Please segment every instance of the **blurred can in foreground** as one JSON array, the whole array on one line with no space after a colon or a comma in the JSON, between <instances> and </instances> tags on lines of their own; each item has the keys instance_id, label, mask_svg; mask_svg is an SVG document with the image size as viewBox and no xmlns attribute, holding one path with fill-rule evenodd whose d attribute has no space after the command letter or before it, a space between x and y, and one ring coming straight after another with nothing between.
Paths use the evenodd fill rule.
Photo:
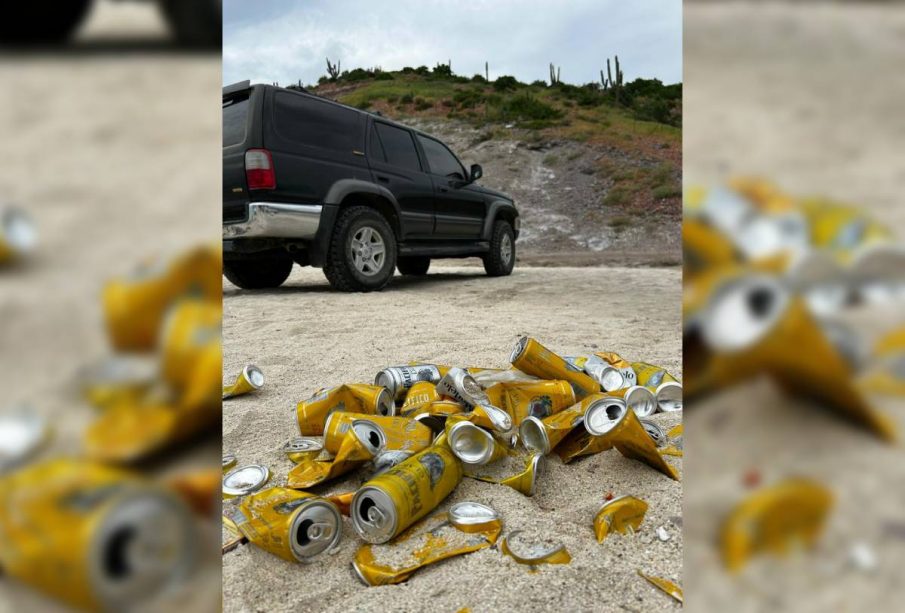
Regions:
<instances>
[{"instance_id":1,"label":"blurred can in foreground","mask_svg":"<svg viewBox=\"0 0 905 613\"><path fill-rule=\"evenodd\" d=\"M88 610L125 610L150 601L181 583L190 573L196 556L194 520L185 504L177 497L129 473L89 462L59 459L33 465L0 479L0 565L7 574L71 605Z\"/></svg>"}]
</instances>

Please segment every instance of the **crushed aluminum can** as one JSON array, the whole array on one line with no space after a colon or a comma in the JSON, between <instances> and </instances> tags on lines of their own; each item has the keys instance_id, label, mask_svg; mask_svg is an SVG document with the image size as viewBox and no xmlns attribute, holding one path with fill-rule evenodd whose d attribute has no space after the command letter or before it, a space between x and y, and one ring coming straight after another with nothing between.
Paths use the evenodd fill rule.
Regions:
<instances>
[{"instance_id":1,"label":"crushed aluminum can","mask_svg":"<svg viewBox=\"0 0 905 613\"><path fill-rule=\"evenodd\" d=\"M282 449L289 460L296 464L306 460L315 460L324 448L324 446L318 439L309 437L294 437L285 443Z\"/></svg>"},{"instance_id":2,"label":"crushed aluminum can","mask_svg":"<svg viewBox=\"0 0 905 613\"><path fill-rule=\"evenodd\" d=\"M486 404L477 406L465 417L477 425L491 429L498 433L501 437L511 439L515 434L515 430L512 418L503 410L490 404Z\"/></svg>"},{"instance_id":3,"label":"crushed aluminum can","mask_svg":"<svg viewBox=\"0 0 905 613\"><path fill-rule=\"evenodd\" d=\"M488 431L467 421L457 421L451 424L448 420L447 435L447 444L458 459L467 464L483 465L491 463L507 455L507 449Z\"/></svg>"},{"instance_id":4,"label":"crushed aluminum can","mask_svg":"<svg viewBox=\"0 0 905 613\"><path fill-rule=\"evenodd\" d=\"M129 610L181 585L190 575L198 557L196 521L183 501L163 487L150 483L136 474L81 460L58 459L31 464L0 479L0 565L6 575L79 609L113 611Z\"/></svg>"},{"instance_id":5,"label":"crushed aluminum can","mask_svg":"<svg viewBox=\"0 0 905 613\"><path fill-rule=\"evenodd\" d=\"M436 384L440 381L443 375L439 366L430 364L416 364L411 365L391 367L380 371L376 376L374 384L386 388L393 399L400 400L404 398L407 390L419 382L428 382Z\"/></svg>"},{"instance_id":6,"label":"crushed aluminum can","mask_svg":"<svg viewBox=\"0 0 905 613\"><path fill-rule=\"evenodd\" d=\"M518 563L533 566L544 564L567 564L571 562L571 556L563 544L550 544L542 542L533 541L522 536L525 533L521 530L514 530L505 535L501 541L500 548L502 553L510 557Z\"/></svg>"},{"instance_id":7,"label":"crushed aluminum can","mask_svg":"<svg viewBox=\"0 0 905 613\"><path fill-rule=\"evenodd\" d=\"M355 430L362 441L376 453L380 451L397 450L416 452L425 448L431 444L433 437L432 429L411 417L386 416L374 416L365 414L334 412L326 420L324 438L324 447L331 453L335 455L338 451L346 434L351 430Z\"/></svg>"},{"instance_id":8,"label":"crushed aluminum can","mask_svg":"<svg viewBox=\"0 0 905 613\"><path fill-rule=\"evenodd\" d=\"M36 452L48 439L50 435L50 428L46 420L29 407L19 406L0 413L0 475L22 463Z\"/></svg>"},{"instance_id":9,"label":"crushed aluminum can","mask_svg":"<svg viewBox=\"0 0 905 613\"><path fill-rule=\"evenodd\" d=\"M464 501L452 505L447 514L450 523L461 531L470 533L483 531L489 528L502 529L502 520L500 514L489 506L476 502Z\"/></svg>"},{"instance_id":10,"label":"crushed aluminum can","mask_svg":"<svg viewBox=\"0 0 905 613\"><path fill-rule=\"evenodd\" d=\"M103 288L102 298L107 334L113 349L117 351L147 351L155 348L161 335L170 327L168 312L182 297L193 296L199 301L220 307L222 297L222 249L219 243L215 245L199 247L184 252L169 262L159 261L144 266L129 276L110 280ZM220 332L218 327L217 338L219 342Z\"/></svg>"},{"instance_id":11,"label":"crushed aluminum can","mask_svg":"<svg viewBox=\"0 0 905 613\"><path fill-rule=\"evenodd\" d=\"M600 368L594 360L588 363L593 371L595 379L599 382L604 390L609 392L637 385L637 375L632 364L614 352L599 352L592 356L603 362L606 367ZM591 374L586 364L585 370Z\"/></svg>"},{"instance_id":12,"label":"crushed aluminum can","mask_svg":"<svg viewBox=\"0 0 905 613\"><path fill-rule=\"evenodd\" d=\"M289 472L287 476L287 486L296 489L305 489L345 474L372 460L380 449L373 446L366 436L363 440L355 429L351 429L343 438L339 449L332 460L305 460L295 465Z\"/></svg>"},{"instance_id":13,"label":"crushed aluminum can","mask_svg":"<svg viewBox=\"0 0 905 613\"><path fill-rule=\"evenodd\" d=\"M648 508L648 503L633 496L626 495L615 498L604 503L600 508L594 520L594 529L598 544L603 542L610 532L617 532L622 534L631 533L639 529Z\"/></svg>"},{"instance_id":14,"label":"crushed aluminum can","mask_svg":"<svg viewBox=\"0 0 905 613\"><path fill-rule=\"evenodd\" d=\"M652 585L667 594L680 603L684 603L683 590L675 583L669 580L662 578L646 574L639 570L638 569L638 574Z\"/></svg>"},{"instance_id":15,"label":"crushed aluminum can","mask_svg":"<svg viewBox=\"0 0 905 613\"><path fill-rule=\"evenodd\" d=\"M360 537L370 543L385 543L429 513L461 482L463 471L461 463L447 447L435 445L416 454L407 460L365 483L357 492L352 503L351 515L353 527Z\"/></svg>"},{"instance_id":16,"label":"crushed aluminum can","mask_svg":"<svg viewBox=\"0 0 905 613\"><path fill-rule=\"evenodd\" d=\"M650 437L654 443L659 448L664 447L668 441L668 437L665 431L656 423L649 420L641 419L640 421L645 431Z\"/></svg>"},{"instance_id":17,"label":"crushed aluminum can","mask_svg":"<svg viewBox=\"0 0 905 613\"><path fill-rule=\"evenodd\" d=\"M456 401L448 400L439 400L430 403L427 405L408 415L423 424L430 428L433 432L438 433L444 431L446 421L448 417L465 413L465 407Z\"/></svg>"},{"instance_id":18,"label":"crushed aluminum can","mask_svg":"<svg viewBox=\"0 0 905 613\"><path fill-rule=\"evenodd\" d=\"M232 470L223 476L222 485L224 497L233 497L244 496L258 490L266 484L270 477L270 472L268 468L262 465L254 464L236 467Z\"/></svg>"},{"instance_id":19,"label":"crushed aluminum can","mask_svg":"<svg viewBox=\"0 0 905 613\"><path fill-rule=\"evenodd\" d=\"M17 208L9 207L3 207L0 211L0 264L5 264L19 259L26 256L33 251L37 241L34 225L30 217L23 211Z\"/></svg>"},{"instance_id":20,"label":"crushed aluminum can","mask_svg":"<svg viewBox=\"0 0 905 613\"><path fill-rule=\"evenodd\" d=\"M288 561L309 562L315 557L336 547L342 536L342 517L336 506L330 501L308 493L281 487L272 487L247 497L227 515L242 534L253 544Z\"/></svg>"},{"instance_id":21,"label":"crushed aluminum can","mask_svg":"<svg viewBox=\"0 0 905 613\"><path fill-rule=\"evenodd\" d=\"M536 493L537 482L545 468L546 459L542 453L513 453L503 461L488 465L468 465L464 466L465 475L476 480L508 486L526 496L531 497ZM513 474L498 475L498 471L506 466L501 466L504 462L510 466L523 466L524 468Z\"/></svg>"},{"instance_id":22,"label":"crushed aluminum can","mask_svg":"<svg viewBox=\"0 0 905 613\"><path fill-rule=\"evenodd\" d=\"M803 478L789 478L779 483L762 488L744 499L730 512L723 524L720 537L720 548L724 564L729 571L735 572L740 570L752 556L765 552L781 555L788 551L792 542L801 542L808 546L813 546L823 532L834 498L829 489L815 481Z\"/></svg>"},{"instance_id":23,"label":"crushed aluminum can","mask_svg":"<svg viewBox=\"0 0 905 613\"><path fill-rule=\"evenodd\" d=\"M417 570L441 560L487 548L496 543L502 528L499 521L468 525L468 530L460 528L453 522L450 513L437 512L417 523L403 533L390 544L366 544L359 549L352 563L353 572L365 585L372 586L394 584L405 581Z\"/></svg>"},{"instance_id":24,"label":"crushed aluminum can","mask_svg":"<svg viewBox=\"0 0 905 613\"><path fill-rule=\"evenodd\" d=\"M242 395L258 390L262 388L265 380L263 372L256 366L252 364L248 364L243 369L232 385L223 386L222 399L227 399Z\"/></svg>"},{"instance_id":25,"label":"crushed aluminum can","mask_svg":"<svg viewBox=\"0 0 905 613\"><path fill-rule=\"evenodd\" d=\"M418 413L425 407L432 403L440 400L440 395L437 390L436 384L429 381L417 381L407 392L403 404L400 410L400 415L407 416Z\"/></svg>"},{"instance_id":26,"label":"crushed aluminum can","mask_svg":"<svg viewBox=\"0 0 905 613\"><path fill-rule=\"evenodd\" d=\"M884 440L893 441L897 440L897 429L892 420L878 411L856 384L851 375L851 367L818 324L801 298L792 297L773 276L762 274L750 274L721 281L716 288L708 291L702 319L701 338L713 353L696 370L686 381L694 380L695 391L725 387L742 379L762 373L769 374L790 392L818 400L864 426ZM756 313L750 312L753 303L759 305ZM740 318L748 324L742 326L738 324Z\"/></svg>"},{"instance_id":27,"label":"crushed aluminum can","mask_svg":"<svg viewBox=\"0 0 905 613\"><path fill-rule=\"evenodd\" d=\"M297 404L296 415L301 436L323 435L326 421L329 415L335 411L390 416L395 415L395 406L392 395L382 386L362 384L345 384L340 386L319 391L310 398Z\"/></svg>"},{"instance_id":28,"label":"crushed aluminum can","mask_svg":"<svg viewBox=\"0 0 905 613\"><path fill-rule=\"evenodd\" d=\"M526 418L519 427L519 440L526 449L547 455L575 428L583 422L586 410L590 406L604 398L603 394L598 393L586 397L580 402L567 409L542 420L532 417Z\"/></svg>"},{"instance_id":29,"label":"crushed aluminum can","mask_svg":"<svg viewBox=\"0 0 905 613\"><path fill-rule=\"evenodd\" d=\"M583 428L576 428L556 447L555 452L560 458L563 463L566 464L577 458L602 452L613 448L612 443L602 437L593 435Z\"/></svg>"},{"instance_id":30,"label":"crushed aluminum can","mask_svg":"<svg viewBox=\"0 0 905 613\"><path fill-rule=\"evenodd\" d=\"M467 407L473 407L490 403L487 394L468 372L459 368L450 368L444 377L437 383L436 390L443 397L447 397L463 404Z\"/></svg>"},{"instance_id":31,"label":"crushed aluminum can","mask_svg":"<svg viewBox=\"0 0 905 613\"><path fill-rule=\"evenodd\" d=\"M658 404L654 392L645 387L635 385L630 387L625 387L607 393L607 396L614 398L621 398L628 408L634 411L638 417L648 417L656 412L658 408Z\"/></svg>"},{"instance_id":32,"label":"crushed aluminum can","mask_svg":"<svg viewBox=\"0 0 905 613\"><path fill-rule=\"evenodd\" d=\"M682 385L675 377L660 367L641 362L635 362L631 364L637 375L639 385L649 389L655 393L658 410L664 412L678 411L682 410Z\"/></svg>"},{"instance_id":33,"label":"crushed aluminum can","mask_svg":"<svg viewBox=\"0 0 905 613\"><path fill-rule=\"evenodd\" d=\"M568 362L560 356L552 352L530 337L522 337L517 343L510 356L510 361L513 366L525 373L542 379L565 380L571 384L575 393L576 399L581 399L590 394L600 392L600 384L594 379Z\"/></svg>"},{"instance_id":34,"label":"crushed aluminum can","mask_svg":"<svg viewBox=\"0 0 905 613\"><path fill-rule=\"evenodd\" d=\"M568 381L544 380L527 382L508 382L495 384L486 391L491 404L500 408L511 416L514 426L518 426L527 416L533 416L539 419L548 417L575 404L576 400L574 391Z\"/></svg>"},{"instance_id":35,"label":"crushed aluminum can","mask_svg":"<svg viewBox=\"0 0 905 613\"><path fill-rule=\"evenodd\" d=\"M584 420L585 428L593 435L602 437L604 443L610 443L624 456L641 461L658 470L674 480L679 480L678 473L661 456L652 440L645 430L634 412L625 410L619 418L613 421L610 406L605 403L598 403L589 407Z\"/></svg>"},{"instance_id":36,"label":"crushed aluminum can","mask_svg":"<svg viewBox=\"0 0 905 613\"><path fill-rule=\"evenodd\" d=\"M237 458L235 454L229 453L224 453L222 456L222 470L225 471L230 469L235 466L237 462Z\"/></svg>"}]
</instances>

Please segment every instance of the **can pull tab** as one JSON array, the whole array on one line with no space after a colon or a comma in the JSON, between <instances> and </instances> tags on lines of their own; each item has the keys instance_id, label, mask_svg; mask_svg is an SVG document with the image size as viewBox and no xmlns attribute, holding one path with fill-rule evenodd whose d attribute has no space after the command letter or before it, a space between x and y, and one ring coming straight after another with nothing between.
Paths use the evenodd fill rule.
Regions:
<instances>
[{"instance_id":1,"label":"can pull tab","mask_svg":"<svg viewBox=\"0 0 905 613\"><path fill-rule=\"evenodd\" d=\"M385 524L387 520L387 515L381 509L376 506L373 506L368 509L367 514L368 522L375 526L381 526Z\"/></svg>"},{"instance_id":2,"label":"can pull tab","mask_svg":"<svg viewBox=\"0 0 905 613\"><path fill-rule=\"evenodd\" d=\"M334 534L334 526L328 522L312 523L308 528L307 533L308 538L313 541L320 541L332 539Z\"/></svg>"}]
</instances>

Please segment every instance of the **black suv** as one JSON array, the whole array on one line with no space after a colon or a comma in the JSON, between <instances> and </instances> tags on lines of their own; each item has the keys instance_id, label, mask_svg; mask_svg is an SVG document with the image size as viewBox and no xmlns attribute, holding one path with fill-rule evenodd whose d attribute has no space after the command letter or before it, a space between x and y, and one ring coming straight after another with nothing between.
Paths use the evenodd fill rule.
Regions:
<instances>
[{"instance_id":1,"label":"black suv","mask_svg":"<svg viewBox=\"0 0 905 613\"><path fill-rule=\"evenodd\" d=\"M472 165L469 172L443 143L427 135L380 117L301 91L244 82L223 89L223 233L224 275L240 288L275 288L287 279L294 263L321 267L333 288L346 291L380 290L389 282L396 267L403 275L424 275L432 258L481 256L488 276L510 275L515 261L515 243L519 230L519 215L510 197L475 184L482 174L480 165Z\"/></svg>"}]
</instances>

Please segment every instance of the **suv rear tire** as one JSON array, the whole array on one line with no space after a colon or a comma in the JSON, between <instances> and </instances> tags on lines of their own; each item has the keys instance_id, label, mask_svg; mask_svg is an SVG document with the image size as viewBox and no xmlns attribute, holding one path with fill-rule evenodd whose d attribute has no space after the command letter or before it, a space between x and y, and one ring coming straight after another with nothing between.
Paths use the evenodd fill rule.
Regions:
<instances>
[{"instance_id":1,"label":"suv rear tire","mask_svg":"<svg viewBox=\"0 0 905 613\"><path fill-rule=\"evenodd\" d=\"M351 292L356 291L363 292L379 290L388 284L393 275L397 258L395 237L392 229L386 219L374 209L363 206L353 206L342 211L337 219L324 267L324 275L335 290Z\"/></svg>"},{"instance_id":2,"label":"suv rear tire","mask_svg":"<svg viewBox=\"0 0 905 613\"><path fill-rule=\"evenodd\" d=\"M486 274L492 277L509 275L513 271L515 260L515 241L513 228L509 222L504 220L497 220L494 224L490 244L490 252L482 258Z\"/></svg>"},{"instance_id":3,"label":"suv rear tire","mask_svg":"<svg viewBox=\"0 0 905 613\"><path fill-rule=\"evenodd\" d=\"M0 45L28 45L61 43L67 40L80 25L92 4L91 0L70 0L63 2L56 0L39 0L20 4L0 21Z\"/></svg>"},{"instance_id":4,"label":"suv rear tire","mask_svg":"<svg viewBox=\"0 0 905 613\"><path fill-rule=\"evenodd\" d=\"M431 262L430 257L416 256L407 256L405 257L399 257L397 263L397 268L402 275L411 276L423 276L428 272Z\"/></svg>"},{"instance_id":5,"label":"suv rear tire","mask_svg":"<svg viewBox=\"0 0 905 613\"><path fill-rule=\"evenodd\" d=\"M280 287L289 276L293 267L293 260L287 256L272 256L272 257L225 261L223 265L224 276L235 285L243 289L263 289Z\"/></svg>"}]
</instances>

